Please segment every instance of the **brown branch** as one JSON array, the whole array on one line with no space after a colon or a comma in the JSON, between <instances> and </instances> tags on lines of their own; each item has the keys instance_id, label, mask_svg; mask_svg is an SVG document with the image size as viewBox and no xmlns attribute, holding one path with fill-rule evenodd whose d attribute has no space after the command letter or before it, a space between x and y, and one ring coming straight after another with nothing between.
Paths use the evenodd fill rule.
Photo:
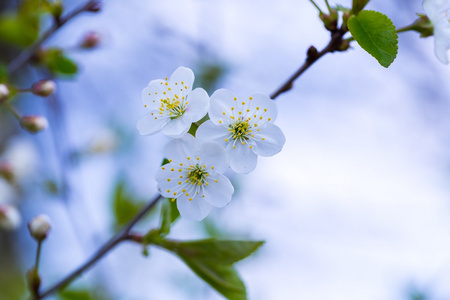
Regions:
<instances>
[{"instance_id":1,"label":"brown branch","mask_svg":"<svg viewBox=\"0 0 450 300\"><path fill-rule=\"evenodd\" d=\"M55 18L55 19L51 27L30 47L22 52L15 58L11 61L8 67L8 71L10 74L16 71L28 61L31 59L31 58L45 41L60 28L70 20L82 12L91 10L92 11L98 7L98 1L90 0L82 6L74 10L67 15L61 18Z\"/></svg>"},{"instance_id":2,"label":"brown branch","mask_svg":"<svg viewBox=\"0 0 450 300\"><path fill-rule=\"evenodd\" d=\"M114 236L107 242L86 262L64 278L43 292L38 295L35 299L37 300L42 299L49 295L54 293L62 288L66 286L83 273L87 270L98 261L102 258L111 250L117 245L123 241L130 240L130 232L133 227L146 213L152 209L155 205L162 197L161 195L157 195L143 208L134 216L132 220L128 222L126 226L118 233Z\"/></svg>"},{"instance_id":3,"label":"brown branch","mask_svg":"<svg viewBox=\"0 0 450 300\"><path fill-rule=\"evenodd\" d=\"M319 52L317 52L316 48L312 46L308 49L307 53L307 57L305 61L301 67L282 85L270 95L270 99L275 99L281 94L290 90L293 86L294 81L301 75L318 60L323 56L328 53L341 50L340 47L343 41L342 37L347 32L341 29L336 31L331 34L331 39L327 46Z\"/></svg>"}]
</instances>

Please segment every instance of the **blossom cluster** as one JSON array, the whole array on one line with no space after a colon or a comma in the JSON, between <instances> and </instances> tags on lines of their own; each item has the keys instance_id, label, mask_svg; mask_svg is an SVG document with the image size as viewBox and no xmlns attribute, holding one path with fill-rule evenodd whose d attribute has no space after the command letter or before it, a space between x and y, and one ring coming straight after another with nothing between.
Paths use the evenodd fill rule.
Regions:
<instances>
[{"instance_id":1,"label":"blossom cluster","mask_svg":"<svg viewBox=\"0 0 450 300\"><path fill-rule=\"evenodd\" d=\"M148 113L138 121L137 128L140 134L145 135L155 134L160 131L173 139L165 146L165 156L169 162L161 167L155 176L161 195L176 200L179 211L182 216L190 219L201 220L207 216L212 207L223 207L231 201L234 189L229 179L224 174L230 167L235 173L246 174L255 170L258 156L271 156L281 151L285 141L284 133L274 123L277 117L277 109L275 104L267 95L256 93L244 99L237 98L231 91L224 89L216 90L210 98L203 88L192 89L195 76L190 68L180 67L169 78L152 80L142 92L142 101ZM187 132L195 121L199 126L194 137ZM207 114L210 120L198 124Z\"/></svg>"}]
</instances>

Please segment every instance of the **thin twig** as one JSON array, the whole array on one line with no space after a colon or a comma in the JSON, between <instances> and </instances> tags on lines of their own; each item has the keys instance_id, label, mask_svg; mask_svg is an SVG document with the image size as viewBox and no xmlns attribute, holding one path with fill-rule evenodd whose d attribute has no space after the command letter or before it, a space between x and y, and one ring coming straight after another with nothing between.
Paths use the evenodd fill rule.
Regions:
<instances>
[{"instance_id":1,"label":"thin twig","mask_svg":"<svg viewBox=\"0 0 450 300\"><path fill-rule=\"evenodd\" d=\"M87 3L77 9L74 10L68 14L68 15L58 19L58 21L53 22L52 26L48 30L29 48L20 53L16 58L11 61L8 67L8 71L10 74L16 71L28 61L29 61L43 43L54 33L66 23L73 18L79 14L90 9L90 8L97 2L93 0L89 0Z\"/></svg>"},{"instance_id":2,"label":"thin twig","mask_svg":"<svg viewBox=\"0 0 450 300\"><path fill-rule=\"evenodd\" d=\"M339 47L342 41L342 38L346 31L340 30L335 31L337 32L332 33L330 42L327 45L322 51L318 52L314 47L310 47L308 51L307 57L305 61L301 67L282 85L270 95L270 98L273 99L277 98L279 95L290 90L292 87L295 80L325 54L333 52L339 50Z\"/></svg>"},{"instance_id":3,"label":"thin twig","mask_svg":"<svg viewBox=\"0 0 450 300\"><path fill-rule=\"evenodd\" d=\"M162 197L161 195L158 195L153 199L133 217L121 231L114 236L106 243L87 261L82 265L75 270L57 283L40 294L37 299L42 299L47 296L54 293L60 289L66 286L83 273L98 261L102 258L111 250L122 241L129 240L129 234L134 225L149 211L151 210Z\"/></svg>"}]
</instances>

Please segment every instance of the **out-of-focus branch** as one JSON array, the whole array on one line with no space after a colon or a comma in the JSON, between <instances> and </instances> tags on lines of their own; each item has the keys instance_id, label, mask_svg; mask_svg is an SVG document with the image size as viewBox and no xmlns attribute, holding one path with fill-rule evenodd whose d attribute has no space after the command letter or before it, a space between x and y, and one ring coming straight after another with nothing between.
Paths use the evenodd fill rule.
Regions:
<instances>
[{"instance_id":1,"label":"out-of-focus branch","mask_svg":"<svg viewBox=\"0 0 450 300\"><path fill-rule=\"evenodd\" d=\"M336 51L341 51L341 48L343 40L342 38L346 31L339 29L331 34L331 39L325 48L318 52L315 47L311 46L308 50L306 59L302 66L282 85L270 95L270 99L275 99L281 94L288 91L292 88L294 81L300 76L319 59L326 54Z\"/></svg>"},{"instance_id":2,"label":"out-of-focus branch","mask_svg":"<svg viewBox=\"0 0 450 300\"><path fill-rule=\"evenodd\" d=\"M93 265L107 254L111 250L120 243L124 241L130 240L130 232L136 223L151 210L162 197L161 195L157 195L144 207L133 217L121 231L114 236L107 242L86 262L64 278L34 298L36 300L42 299L56 292L70 283Z\"/></svg>"},{"instance_id":3,"label":"out-of-focus branch","mask_svg":"<svg viewBox=\"0 0 450 300\"><path fill-rule=\"evenodd\" d=\"M94 11L99 6L99 2L95 0L89 0L88 2L76 9L71 12L65 16L55 19L52 25L33 45L22 52L15 58L12 60L8 66L9 73L13 73L26 63L36 52L39 48L49 37L70 20L79 14L85 11Z\"/></svg>"}]
</instances>

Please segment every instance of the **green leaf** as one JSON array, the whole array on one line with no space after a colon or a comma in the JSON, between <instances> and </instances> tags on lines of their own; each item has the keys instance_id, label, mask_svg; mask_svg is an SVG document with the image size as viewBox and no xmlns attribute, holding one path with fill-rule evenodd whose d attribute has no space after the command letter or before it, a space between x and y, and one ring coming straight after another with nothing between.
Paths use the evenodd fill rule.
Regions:
<instances>
[{"instance_id":1,"label":"green leaf","mask_svg":"<svg viewBox=\"0 0 450 300\"><path fill-rule=\"evenodd\" d=\"M0 19L0 40L2 40L13 45L21 47L27 47L34 43L34 41L38 38L39 32L39 25L40 21L39 19L42 13L40 5L40 0L26 0L22 1L16 14L10 13L3 15Z\"/></svg>"},{"instance_id":2,"label":"green leaf","mask_svg":"<svg viewBox=\"0 0 450 300\"><path fill-rule=\"evenodd\" d=\"M163 201L161 209L161 223L160 227L159 232L162 236L168 235L170 233L171 223L171 203L170 205L171 200L167 198L166 197Z\"/></svg>"},{"instance_id":3,"label":"green leaf","mask_svg":"<svg viewBox=\"0 0 450 300\"><path fill-rule=\"evenodd\" d=\"M362 11L367 4L370 0L353 0L352 3L352 8L351 13L354 15L358 14L361 10Z\"/></svg>"},{"instance_id":4,"label":"green leaf","mask_svg":"<svg viewBox=\"0 0 450 300\"><path fill-rule=\"evenodd\" d=\"M127 192L126 187L126 182L123 180L119 180L115 187L113 195L113 210L115 218L115 227L119 228L123 226L129 222L138 212L142 208L144 204L142 201L137 200L131 195Z\"/></svg>"},{"instance_id":5,"label":"green leaf","mask_svg":"<svg viewBox=\"0 0 450 300\"><path fill-rule=\"evenodd\" d=\"M234 267L234 263L248 256L258 249L264 242L260 241L240 241L224 240L206 239L204 240L182 242L167 240L158 242L158 245L176 254L201 278L228 299L239 300L247 299L245 286Z\"/></svg>"},{"instance_id":6,"label":"green leaf","mask_svg":"<svg viewBox=\"0 0 450 300\"><path fill-rule=\"evenodd\" d=\"M105 293L101 287L95 286L97 287L87 288L74 288L61 290L58 294L58 298L62 300L100 300L104 299L105 300L109 298Z\"/></svg>"},{"instance_id":7,"label":"green leaf","mask_svg":"<svg viewBox=\"0 0 450 300\"><path fill-rule=\"evenodd\" d=\"M74 75L78 70L76 63L72 61L72 60L65 56L62 50L58 48L47 48L41 57L42 63L53 73L57 75Z\"/></svg>"},{"instance_id":8,"label":"green leaf","mask_svg":"<svg viewBox=\"0 0 450 300\"><path fill-rule=\"evenodd\" d=\"M162 205L161 210L161 217L160 234L164 236L168 234L169 234L171 225L173 223L177 220L180 215L176 203L176 201L172 199L165 198ZM164 158L162 164L160 165L164 165L169 163L169 160L166 158Z\"/></svg>"},{"instance_id":9,"label":"green leaf","mask_svg":"<svg viewBox=\"0 0 450 300\"><path fill-rule=\"evenodd\" d=\"M71 289L73 290L63 290L63 291L59 293L59 298L63 300L94 300L90 294L89 290L75 290Z\"/></svg>"},{"instance_id":10,"label":"green leaf","mask_svg":"<svg viewBox=\"0 0 450 300\"><path fill-rule=\"evenodd\" d=\"M349 18L348 25L349 30L359 45L376 59L383 66L387 68L394 60L396 57L398 48L397 44L398 42L398 38L395 27L390 19L380 12L365 10L367 11L362 11L356 16L354 15Z\"/></svg>"}]
</instances>

